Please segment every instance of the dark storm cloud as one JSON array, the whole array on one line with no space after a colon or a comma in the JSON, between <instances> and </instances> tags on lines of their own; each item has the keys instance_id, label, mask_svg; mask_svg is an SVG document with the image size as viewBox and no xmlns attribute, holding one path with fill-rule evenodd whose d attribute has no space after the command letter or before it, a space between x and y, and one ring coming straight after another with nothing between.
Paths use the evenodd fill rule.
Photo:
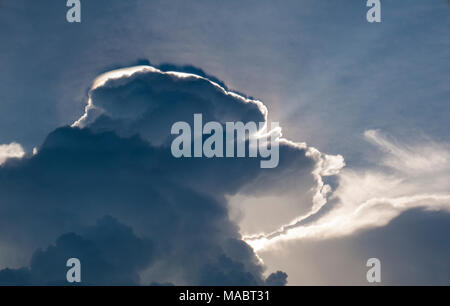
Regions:
<instances>
[{"instance_id":1,"label":"dark storm cloud","mask_svg":"<svg viewBox=\"0 0 450 306\"><path fill-rule=\"evenodd\" d=\"M82 277L84 285L104 284L109 285L131 285L140 283L138 272L150 264L153 260L155 251L152 242L147 239L141 239L135 236L130 228L119 223L111 217L104 217L94 226L87 229L85 234L81 236L73 233L64 234L57 239L55 245L51 245L44 250L38 250L33 254L29 268L24 268L15 270L7 269L0 271L0 285L66 285L67 281L65 277L68 268L65 267L67 260L74 257L80 259L82 266Z\"/></svg>"},{"instance_id":2,"label":"dark storm cloud","mask_svg":"<svg viewBox=\"0 0 450 306\"><path fill-rule=\"evenodd\" d=\"M441 211L430 211L419 209L414 209L406 212L395 219L385 227L361 231L351 236L333 239L315 240L303 240L280 245L285 252L280 256L277 252L265 251L260 254L265 259L267 264L277 263L280 268L290 272L289 279L295 279L296 284L303 285L368 285L366 278L367 269L366 265L368 258L378 258L381 262L381 285L450 285L450 246L447 233L450 229L450 213ZM286 259L292 256L303 259L296 262L291 262Z\"/></svg>"},{"instance_id":3,"label":"dark storm cloud","mask_svg":"<svg viewBox=\"0 0 450 306\"><path fill-rule=\"evenodd\" d=\"M278 272L271 274L266 280L266 284L270 286L282 286L286 285L287 275L286 273L279 271Z\"/></svg>"},{"instance_id":4,"label":"dark storm cloud","mask_svg":"<svg viewBox=\"0 0 450 306\"><path fill-rule=\"evenodd\" d=\"M242 240L237 226L229 220L226 196L237 192L245 186L254 184L260 190L279 184L278 180L296 169L303 178L305 186L314 187L316 182L311 172L317 167L317 159L307 155L307 150L286 144L280 146L281 161L278 168L267 170L260 169L259 159L249 158L225 159L175 159L170 152L170 123L191 118L194 113L203 113L208 120L227 121L263 121L265 109L255 102L244 102L243 98L231 95L206 80L192 76L172 77L162 73L146 72L110 81L93 91L91 97L95 106L102 109L102 116L92 118L88 111L86 128L64 127L51 132L35 155L20 160L11 158L0 170L0 195L2 199L0 233L0 243L17 253L30 253L56 241L55 245L34 253L28 269L4 269L0 275L3 283L60 284L64 269L63 259L79 256L87 265L86 284L138 284L141 273L147 284L166 283L197 285L284 285L288 276L281 272L271 275L266 281L263 276L264 269L251 248ZM100 224L92 227L100 219Z\"/></svg>"}]
</instances>

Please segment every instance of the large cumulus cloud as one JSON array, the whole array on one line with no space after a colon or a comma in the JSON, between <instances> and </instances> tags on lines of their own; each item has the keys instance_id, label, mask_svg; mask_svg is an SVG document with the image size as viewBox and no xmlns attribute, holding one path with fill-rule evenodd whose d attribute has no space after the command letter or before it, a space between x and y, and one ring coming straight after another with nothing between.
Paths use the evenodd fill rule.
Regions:
<instances>
[{"instance_id":1,"label":"large cumulus cloud","mask_svg":"<svg viewBox=\"0 0 450 306\"><path fill-rule=\"evenodd\" d=\"M191 121L194 113L203 113L205 120L228 121L266 121L267 110L261 102L232 93L206 78L191 74L167 73L148 66L110 72L98 78L91 89L86 113L71 127L62 127L51 133L33 156L9 160L0 170L0 194L5 200L1 205L1 233L0 242L10 254L33 254L29 268L3 270L0 276L3 283L10 281L44 284L61 283L62 258L79 256L87 261L88 270L92 261L98 262L98 273L86 272L88 284L161 283L216 285L230 284L236 285L285 284L287 275L281 272L272 275L265 281L264 267L249 245L242 240L238 226L229 219L228 197L238 193L247 194L263 193L287 183L285 178L294 177L300 178L306 191L304 207L305 211L317 209L322 205L330 187L324 184L322 177L336 173L342 166L342 158L325 155L312 148L282 139L280 143L280 165L274 169L261 169L259 160L254 158L218 159L175 159L170 152L170 125L179 120ZM126 233L115 240L116 231ZM128 245L127 254L121 247ZM3 267L8 264L3 256ZM35 252L36 247L46 249Z\"/></svg>"},{"instance_id":2,"label":"large cumulus cloud","mask_svg":"<svg viewBox=\"0 0 450 306\"><path fill-rule=\"evenodd\" d=\"M86 229L82 235L71 233L64 234L57 239L54 245L48 246L45 250L39 249L33 255L29 267L16 270L6 269L0 271L0 285L68 285L65 276L67 259L75 257L82 262L82 277L84 285L102 284L107 285L128 285L139 284L139 271L151 264L155 255L155 249L151 240L138 238L129 227L123 225L111 217L103 217L96 225Z\"/></svg>"}]
</instances>

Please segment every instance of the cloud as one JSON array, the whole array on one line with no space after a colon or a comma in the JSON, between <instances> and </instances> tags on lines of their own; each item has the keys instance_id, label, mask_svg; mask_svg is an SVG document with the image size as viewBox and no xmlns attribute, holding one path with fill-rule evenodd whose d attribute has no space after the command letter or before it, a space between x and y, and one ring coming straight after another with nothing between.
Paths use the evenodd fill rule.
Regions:
<instances>
[{"instance_id":1,"label":"cloud","mask_svg":"<svg viewBox=\"0 0 450 306\"><path fill-rule=\"evenodd\" d=\"M111 217L104 217L94 226L87 229L83 235L72 233L65 234L59 237L54 245L50 245L44 250L38 250L33 254L29 268L14 269L7 269L0 271L0 285L67 285L66 274L67 270L66 263L69 258L78 258L82 264L82 285L94 285L98 284L111 285L128 285L139 284L139 271L147 266L153 261L155 254L154 246L150 240L138 238L129 227L123 225Z\"/></svg>"},{"instance_id":2,"label":"cloud","mask_svg":"<svg viewBox=\"0 0 450 306\"><path fill-rule=\"evenodd\" d=\"M12 142L14 143L0 145L0 165L1 165L7 160L11 158L22 158L25 154L24 150L20 144L16 143Z\"/></svg>"},{"instance_id":3,"label":"cloud","mask_svg":"<svg viewBox=\"0 0 450 306\"><path fill-rule=\"evenodd\" d=\"M88 127L95 131L108 131L113 130L120 135L126 137L136 133L153 145L167 145L171 137L167 132L175 121L192 122L193 113L202 113L205 121L216 121L224 124L229 121L258 122L267 122L268 109L261 101L235 93L208 79L194 74L160 70L150 66L143 65L111 71L97 77L88 95L88 103L83 116L71 126L76 127ZM241 173L234 173L223 184L227 185L232 181L238 183L234 189L222 190L228 195L234 195L239 188L241 194L262 194L264 189L271 191L278 185L286 185L286 181L293 177L307 188L306 206L314 205L312 211L316 211L325 203L325 199L331 188L323 182L323 177L336 175L345 164L342 156L327 155L303 143L298 143L282 138L280 142L283 159L280 166L267 176L267 172L258 171L254 173L248 160L241 160L247 165L248 175L254 174L258 177L248 179ZM199 179L201 184L196 184L196 188L203 190L210 184L209 175L204 173L208 180ZM195 161L185 161L195 165L201 173L204 167ZM214 164L228 166L229 160ZM294 163L297 173L290 168ZM189 179L193 185L196 180ZM241 163L240 159L233 163ZM212 190L217 191L215 186Z\"/></svg>"},{"instance_id":4,"label":"cloud","mask_svg":"<svg viewBox=\"0 0 450 306\"><path fill-rule=\"evenodd\" d=\"M417 208L406 211L394 219L386 226L363 229L350 235L320 239L307 239L284 241L277 244L277 248L264 249L258 252L268 266L276 266L285 271L289 271L289 281L298 285L354 285L363 286L368 285L366 278L367 268L366 263L369 258L378 258L381 262L381 277L382 285L448 285L450 281L450 263L447 259L450 255L450 251L447 234L450 222L450 214L442 211L430 211ZM295 262L290 258L298 258Z\"/></svg>"},{"instance_id":5,"label":"cloud","mask_svg":"<svg viewBox=\"0 0 450 306\"><path fill-rule=\"evenodd\" d=\"M330 198L331 207L319 216L313 219L311 214L301 218L297 222L272 233L245 237L256 250L273 247L281 241L305 239L328 239L350 235L365 229L385 226L395 218L409 209L421 208L432 211L438 210L450 212L449 176L450 164L450 150L447 144L438 144L430 140L425 139L413 145L400 143L387 137L375 130L367 130L365 134L366 139L377 147L383 154L382 159L376 163L385 167L373 169L344 169L338 174L339 186Z\"/></svg>"},{"instance_id":6,"label":"cloud","mask_svg":"<svg viewBox=\"0 0 450 306\"><path fill-rule=\"evenodd\" d=\"M177 171L190 171L179 166L171 167L170 150L151 147L138 137L120 138L111 132L93 134L91 130L65 127L52 133L41 147L38 154L13 165L7 165L0 171L1 193L5 199L7 195L9 200L2 203L3 214L1 227L4 234L0 235L0 243L16 254L25 254L48 244L65 232L78 233L105 215L109 215L132 227L139 236L152 240L159 251L156 265L149 268L154 269L146 279L148 283L169 281L176 284L218 284L247 284L261 284L263 268L249 246L237 243L240 237L235 226L228 219L225 203L190 188L177 179ZM205 266L215 267L218 265L216 276L227 275L226 279L215 279ZM94 284L106 283L100 280Z\"/></svg>"},{"instance_id":7,"label":"cloud","mask_svg":"<svg viewBox=\"0 0 450 306\"><path fill-rule=\"evenodd\" d=\"M229 159L175 159L170 152L170 125L178 121L191 121L194 113L202 113L206 121L267 121L268 110L261 101L237 94L203 76L187 73L164 71L145 65L106 72L95 80L88 94L88 102L84 114L70 126L59 128L50 134L34 154L0 168L0 196L8 199L2 205L0 228L0 242L5 251L1 260L5 268L0 275L5 282L59 283L56 277L44 278L35 275L60 275L65 267L39 274L34 260L41 253L42 263L56 254L62 258L71 255L62 251L61 240L76 246L73 250L82 250L85 242L97 250L108 237L92 238L85 230L106 216L111 216L112 223L129 229L131 241L147 241L152 247L142 264L135 266L124 266L126 278L121 279L115 276L114 256L98 256L103 268L98 274L101 278L86 279L89 284L118 284L241 285L286 284L287 276L283 271L268 275L261 260L255 253L267 254L288 242L308 243L355 237L368 230L389 226L392 221L414 208L449 211L448 179L449 159L448 146L424 139L412 144L401 143L374 130L367 131L364 136L384 154L373 169L345 168L343 156L325 154L305 143L299 143L280 138L280 165L274 169L261 169L258 160L249 158ZM6 261L16 254L29 254L30 266L23 268L28 262L13 265ZM245 229L241 231L237 225L244 218Z\"/></svg>"},{"instance_id":8,"label":"cloud","mask_svg":"<svg viewBox=\"0 0 450 306\"><path fill-rule=\"evenodd\" d=\"M86 112L72 127L62 127L50 133L35 154L0 169L0 196L8 200L1 202L0 234L0 243L9 255L0 259L6 269L1 272L3 282L18 281L42 284L60 283L63 269L63 258L80 256L87 262L86 269L91 269L93 259L99 268L87 273L87 284L153 284L170 283L180 285L241 285L286 284L287 275L281 272L265 277L265 267L249 245L243 241L238 227L229 217L228 197L236 195L266 195L279 188L294 188L289 182L301 185L306 191L303 206L305 210L317 210L323 205L331 187L324 183L323 177L338 173L343 164L343 157L326 155L302 143L280 139L280 165L274 169L260 169L259 160L252 158L226 159L175 159L170 152L170 125L177 121L191 121L194 113L202 113L205 119L222 122L231 121L266 121L267 109L261 102L229 91L204 77L186 73L164 72L149 66L140 66L107 73L97 78L89 93L89 100ZM112 238L117 230L128 234L117 244L135 246L126 248L129 253L123 261L136 262L136 265L118 263L122 253L113 246ZM30 254L30 267L13 270L5 260L15 254ZM125 278L117 277L119 269ZM23 262L15 268L28 264ZM45 251L35 251L39 247Z\"/></svg>"},{"instance_id":9,"label":"cloud","mask_svg":"<svg viewBox=\"0 0 450 306\"><path fill-rule=\"evenodd\" d=\"M72 125L76 127L89 127L95 130L114 130L122 136L138 133L145 139L153 144L158 145L167 140L171 135L167 133L175 121L192 121L193 112L202 113L206 121L214 121L223 122L240 120L244 122L266 122L267 109L263 103L256 100L243 97L227 90L218 84L206 78L194 74L178 72L165 72L150 66L143 65L116 70L105 73L96 78L89 93L88 104L85 109L85 114Z\"/></svg>"},{"instance_id":10,"label":"cloud","mask_svg":"<svg viewBox=\"0 0 450 306\"><path fill-rule=\"evenodd\" d=\"M270 275L266 280L266 285L271 286L282 286L286 285L287 281L287 274L281 271L277 271L277 272Z\"/></svg>"},{"instance_id":11,"label":"cloud","mask_svg":"<svg viewBox=\"0 0 450 306\"><path fill-rule=\"evenodd\" d=\"M364 133L367 140L376 146L386 154L381 162L386 166L408 175L436 175L436 173L447 172L450 170L450 146L446 144L439 144L427 138L416 140L418 143L411 145L399 143L394 140L391 140L377 130L369 130Z\"/></svg>"}]
</instances>

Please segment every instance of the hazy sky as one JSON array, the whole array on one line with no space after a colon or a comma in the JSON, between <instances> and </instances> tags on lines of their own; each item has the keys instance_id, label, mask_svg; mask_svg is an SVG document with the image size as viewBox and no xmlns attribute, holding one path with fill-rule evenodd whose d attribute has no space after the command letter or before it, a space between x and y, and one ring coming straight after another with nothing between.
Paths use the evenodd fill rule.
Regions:
<instances>
[{"instance_id":1,"label":"hazy sky","mask_svg":"<svg viewBox=\"0 0 450 306\"><path fill-rule=\"evenodd\" d=\"M122 255L135 264L121 274L105 277L121 283L149 283L202 284L210 282L261 284L270 273L281 270L288 274L289 284L365 284L366 259L379 256L385 268L385 284L450 284L449 242L450 174L450 8L446 0L382 0L382 24L367 23L365 1L259 0L188 0L83 0L81 24L67 24L65 1L0 0L0 164L9 156L24 158L0 167L2 210L6 211L1 230L17 233L16 239L0 236L0 268L30 267L28 282L40 282L39 265L67 249L77 249L78 238L61 236L71 232L108 250L99 233L123 233L123 243L136 244L134 251L149 256L136 259L135 253ZM255 170L252 163L221 164L178 164L165 158L161 143L172 121L200 109L221 122L229 117L245 121L262 118L258 110L242 108L218 94L209 105L198 105L194 97L202 101L211 97L211 87L166 81L164 74L124 78L125 87L114 85L96 90L91 100L105 109L104 120L94 119L83 131L67 128L84 114L93 80L103 72L140 64L194 73L216 80L231 90L262 101L269 111L269 121L279 121L288 142L281 150L279 170L265 173ZM171 249L183 237L189 241L200 232L206 251L189 256L189 252ZM160 235L150 233L158 219L150 217L155 209L167 225ZM69 162L78 154L78 168L96 173L98 184ZM151 165L160 161L161 168L138 172L136 164ZM188 173L196 166L197 176L192 183L187 173L176 180L176 172ZM241 241L240 233L266 265L265 273L252 250ZM50 220L57 220L30 239L29 234ZM183 222L192 226L200 221L204 225L183 234ZM89 202L93 207L77 211L77 201ZM140 80L148 84L137 93L132 86ZM60 184L58 178L73 170L72 178ZM182 270L183 261L193 261L192 271ZM115 202L111 205L91 203L89 198ZM40 254L34 251L54 243L56 247ZM97 142L104 147L92 152L86 147ZM29 222L35 220L21 231L13 223ZM154 188L148 194L142 181L152 182ZM142 213L142 217L123 208L127 205ZM116 111L129 114L126 125ZM146 156L134 164L136 150ZM158 260L162 251L172 254L164 261ZM116 259L98 257L97 262L110 263ZM149 103L140 114L142 95ZM204 211L199 220L189 212ZM114 155L102 164L103 154ZM187 196L186 207L177 202ZM122 177L112 183L107 176ZM109 168L108 161L117 165L114 171ZM147 208L144 203L149 197L153 199ZM174 103L174 96L186 103ZM158 172L164 173L164 179L158 180ZM39 154L30 156L35 146ZM129 138L134 132L141 139ZM248 238L261 233L258 240ZM169 242L161 246L162 236ZM112 185L118 192L109 194Z\"/></svg>"}]
</instances>

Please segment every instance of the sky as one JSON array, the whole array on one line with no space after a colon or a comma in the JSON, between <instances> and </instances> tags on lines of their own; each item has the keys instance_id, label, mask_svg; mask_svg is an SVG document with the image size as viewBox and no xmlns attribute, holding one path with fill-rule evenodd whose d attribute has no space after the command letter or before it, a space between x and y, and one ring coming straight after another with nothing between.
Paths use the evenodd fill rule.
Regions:
<instances>
[{"instance_id":1,"label":"sky","mask_svg":"<svg viewBox=\"0 0 450 306\"><path fill-rule=\"evenodd\" d=\"M381 23L367 23L365 1L258 0L194 1L168 0L81 0L82 23L67 23L65 1L1 0L0 5L0 213L0 284L65 284L66 258L78 256L83 264L85 284L265 285L366 285L367 259L379 258L382 265L382 284L450 284L450 238L450 122L450 7L447 0L383 0ZM280 165L274 169L261 169L254 159L175 159L170 153L170 125L180 120L191 122L194 113L202 113L209 121L280 122Z\"/></svg>"}]
</instances>

